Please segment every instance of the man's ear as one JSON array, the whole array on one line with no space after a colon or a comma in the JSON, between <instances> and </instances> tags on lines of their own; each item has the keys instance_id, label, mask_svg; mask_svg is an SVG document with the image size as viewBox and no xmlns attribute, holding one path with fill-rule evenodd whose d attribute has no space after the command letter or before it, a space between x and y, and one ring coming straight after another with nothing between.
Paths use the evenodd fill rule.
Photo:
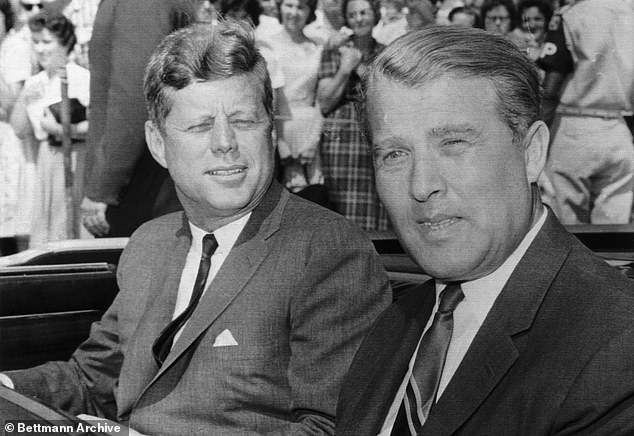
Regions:
<instances>
[{"instance_id":1,"label":"man's ear","mask_svg":"<svg viewBox=\"0 0 634 436\"><path fill-rule=\"evenodd\" d=\"M523 141L527 176L529 184L537 182L538 178L545 166L548 152L548 148L550 136L548 128L544 122L540 120L533 123L528 129Z\"/></svg>"},{"instance_id":2,"label":"man's ear","mask_svg":"<svg viewBox=\"0 0 634 436\"><path fill-rule=\"evenodd\" d=\"M145 122L145 134L146 142L153 158L163 167L167 169L167 165L165 157L165 143L162 134L159 129L152 121L149 120Z\"/></svg>"}]
</instances>

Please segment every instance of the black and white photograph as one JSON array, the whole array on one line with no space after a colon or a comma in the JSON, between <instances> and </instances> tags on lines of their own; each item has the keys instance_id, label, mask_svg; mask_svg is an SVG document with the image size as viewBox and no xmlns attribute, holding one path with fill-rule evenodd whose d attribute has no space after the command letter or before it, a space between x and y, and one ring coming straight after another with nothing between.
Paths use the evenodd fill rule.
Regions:
<instances>
[{"instance_id":1,"label":"black and white photograph","mask_svg":"<svg viewBox=\"0 0 634 436\"><path fill-rule=\"evenodd\" d=\"M634 0L0 0L0 435L189 436L629 436L634 435Z\"/></svg>"}]
</instances>

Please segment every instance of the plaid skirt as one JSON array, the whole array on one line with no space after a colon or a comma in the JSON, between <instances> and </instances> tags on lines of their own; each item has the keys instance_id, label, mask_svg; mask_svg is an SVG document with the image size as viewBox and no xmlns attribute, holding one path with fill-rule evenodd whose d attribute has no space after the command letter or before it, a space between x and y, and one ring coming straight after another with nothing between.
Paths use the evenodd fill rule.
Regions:
<instances>
[{"instance_id":1,"label":"plaid skirt","mask_svg":"<svg viewBox=\"0 0 634 436\"><path fill-rule=\"evenodd\" d=\"M388 230L388 220L386 212L377 195L375 186L372 153L361 132L361 127L356 118L355 109L353 102L347 102L331 112L324 121L320 150L325 183L328 189L330 200L337 211L366 230L379 231Z\"/></svg>"}]
</instances>

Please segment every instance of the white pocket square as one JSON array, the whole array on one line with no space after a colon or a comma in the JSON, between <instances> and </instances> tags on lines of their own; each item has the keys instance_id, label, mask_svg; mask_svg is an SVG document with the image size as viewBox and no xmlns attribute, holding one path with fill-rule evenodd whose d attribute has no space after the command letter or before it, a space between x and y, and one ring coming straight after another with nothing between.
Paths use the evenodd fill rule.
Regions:
<instances>
[{"instance_id":1,"label":"white pocket square","mask_svg":"<svg viewBox=\"0 0 634 436\"><path fill-rule=\"evenodd\" d=\"M231 332L227 329L223 330L215 339L213 346L214 347L233 346L237 346L238 344Z\"/></svg>"}]
</instances>

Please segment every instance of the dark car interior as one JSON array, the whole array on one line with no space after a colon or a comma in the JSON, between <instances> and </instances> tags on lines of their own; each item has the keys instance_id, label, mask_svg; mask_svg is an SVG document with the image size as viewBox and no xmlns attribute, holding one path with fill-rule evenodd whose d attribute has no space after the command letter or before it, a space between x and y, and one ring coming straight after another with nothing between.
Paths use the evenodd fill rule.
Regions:
<instances>
[{"instance_id":1,"label":"dark car interior","mask_svg":"<svg viewBox=\"0 0 634 436\"><path fill-rule=\"evenodd\" d=\"M29 257L21 256L14 262L5 262L10 266L0 266L0 371L28 367L51 360L65 360L88 335L91 323L99 319L117 294L116 267L120 255L125 244L125 240L116 246L93 250L83 248L41 252ZM574 226L569 228L587 246L628 277L634 279L634 226ZM382 233L370 235L389 275L395 299L428 278L405 252L393 234Z\"/></svg>"}]
</instances>

